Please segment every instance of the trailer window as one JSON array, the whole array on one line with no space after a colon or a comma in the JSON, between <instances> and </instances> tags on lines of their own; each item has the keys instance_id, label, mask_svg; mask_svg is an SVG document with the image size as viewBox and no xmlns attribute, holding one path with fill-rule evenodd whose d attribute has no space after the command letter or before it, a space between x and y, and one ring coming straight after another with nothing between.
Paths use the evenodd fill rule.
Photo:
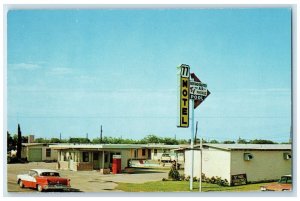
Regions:
<instances>
[{"instance_id":1,"label":"trailer window","mask_svg":"<svg viewBox=\"0 0 300 201\"><path fill-rule=\"evenodd\" d=\"M84 162L89 162L89 153L87 152L82 152L83 163Z\"/></svg>"},{"instance_id":2,"label":"trailer window","mask_svg":"<svg viewBox=\"0 0 300 201\"><path fill-rule=\"evenodd\" d=\"M51 157L51 150L52 149L48 148L46 150L46 157Z\"/></svg>"}]
</instances>

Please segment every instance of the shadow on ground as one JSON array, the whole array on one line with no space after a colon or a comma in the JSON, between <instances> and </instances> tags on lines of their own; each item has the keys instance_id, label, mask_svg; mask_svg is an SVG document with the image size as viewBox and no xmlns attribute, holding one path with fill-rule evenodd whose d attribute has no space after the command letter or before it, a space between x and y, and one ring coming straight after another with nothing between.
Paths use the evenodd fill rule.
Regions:
<instances>
[{"instance_id":1,"label":"shadow on ground","mask_svg":"<svg viewBox=\"0 0 300 201\"><path fill-rule=\"evenodd\" d=\"M155 170L148 168L134 168L132 173L127 173L130 174L143 174L158 173L165 173L165 172L170 170L166 169L165 171L161 171Z\"/></svg>"}]
</instances>

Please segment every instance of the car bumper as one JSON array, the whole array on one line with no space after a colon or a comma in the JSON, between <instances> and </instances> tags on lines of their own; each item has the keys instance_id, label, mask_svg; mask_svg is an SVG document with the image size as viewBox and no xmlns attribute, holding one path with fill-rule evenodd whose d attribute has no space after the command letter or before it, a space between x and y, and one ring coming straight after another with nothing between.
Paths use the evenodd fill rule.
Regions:
<instances>
[{"instance_id":1,"label":"car bumper","mask_svg":"<svg viewBox=\"0 0 300 201\"><path fill-rule=\"evenodd\" d=\"M43 187L45 190L52 190L65 189L69 189L70 187L71 186L61 185L47 185Z\"/></svg>"},{"instance_id":2,"label":"car bumper","mask_svg":"<svg viewBox=\"0 0 300 201\"><path fill-rule=\"evenodd\" d=\"M261 186L260 189L262 191L266 191L267 190L266 187Z\"/></svg>"}]
</instances>

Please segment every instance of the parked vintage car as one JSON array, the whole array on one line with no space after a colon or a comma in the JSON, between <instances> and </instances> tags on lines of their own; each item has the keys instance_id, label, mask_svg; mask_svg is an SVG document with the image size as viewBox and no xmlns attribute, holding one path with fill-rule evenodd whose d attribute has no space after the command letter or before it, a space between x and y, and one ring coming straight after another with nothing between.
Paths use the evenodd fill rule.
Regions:
<instances>
[{"instance_id":1,"label":"parked vintage car","mask_svg":"<svg viewBox=\"0 0 300 201\"><path fill-rule=\"evenodd\" d=\"M21 188L27 187L36 189L41 192L45 190L49 190L52 189L59 190L66 189L70 188L70 179L60 177L59 172L55 171L56 170L42 169L33 169L29 170L28 174L21 174L17 175L17 182Z\"/></svg>"},{"instance_id":2,"label":"parked vintage car","mask_svg":"<svg viewBox=\"0 0 300 201\"><path fill-rule=\"evenodd\" d=\"M292 189L292 176L290 175L286 175L282 176L278 182L269 184L264 186L262 186L260 187L261 191L291 191Z\"/></svg>"},{"instance_id":3,"label":"parked vintage car","mask_svg":"<svg viewBox=\"0 0 300 201\"><path fill-rule=\"evenodd\" d=\"M171 160L171 156L169 155L171 154L163 153L161 157L161 161L164 162L170 162Z\"/></svg>"}]
</instances>

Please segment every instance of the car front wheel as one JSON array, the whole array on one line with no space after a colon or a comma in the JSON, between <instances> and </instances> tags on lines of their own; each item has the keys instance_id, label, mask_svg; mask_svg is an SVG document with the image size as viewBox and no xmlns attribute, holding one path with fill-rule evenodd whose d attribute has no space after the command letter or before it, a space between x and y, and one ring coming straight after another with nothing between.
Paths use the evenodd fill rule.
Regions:
<instances>
[{"instance_id":1,"label":"car front wheel","mask_svg":"<svg viewBox=\"0 0 300 201\"><path fill-rule=\"evenodd\" d=\"M41 191L42 193L43 189L41 185L37 185L37 189L40 193Z\"/></svg>"},{"instance_id":2,"label":"car front wheel","mask_svg":"<svg viewBox=\"0 0 300 201\"><path fill-rule=\"evenodd\" d=\"M19 182L19 186L22 188L24 188L24 185L21 179Z\"/></svg>"}]
</instances>

